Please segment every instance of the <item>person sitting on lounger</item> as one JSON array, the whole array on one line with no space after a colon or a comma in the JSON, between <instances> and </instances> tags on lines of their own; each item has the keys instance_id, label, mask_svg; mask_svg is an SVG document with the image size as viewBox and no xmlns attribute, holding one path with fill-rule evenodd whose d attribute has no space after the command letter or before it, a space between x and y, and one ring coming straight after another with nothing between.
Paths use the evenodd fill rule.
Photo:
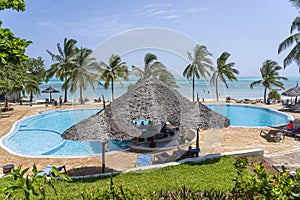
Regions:
<instances>
[{"instance_id":1,"label":"person sitting on lounger","mask_svg":"<svg viewBox=\"0 0 300 200\"><path fill-rule=\"evenodd\" d=\"M286 130L294 132L295 128L294 130L294 126L293 121L290 121L287 126L289 128Z\"/></svg>"},{"instance_id":2,"label":"person sitting on lounger","mask_svg":"<svg viewBox=\"0 0 300 200\"><path fill-rule=\"evenodd\" d=\"M193 149L192 146L189 146L187 151L177 159L175 160L177 161L187 158L196 157L194 156L198 157L200 152L200 149L198 148Z\"/></svg>"},{"instance_id":3,"label":"person sitting on lounger","mask_svg":"<svg viewBox=\"0 0 300 200\"><path fill-rule=\"evenodd\" d=\"M151 138L151 140L149 144L149 147L152 148L156 148L156 144L153 138Z\"/></svg>"}]
</instances>

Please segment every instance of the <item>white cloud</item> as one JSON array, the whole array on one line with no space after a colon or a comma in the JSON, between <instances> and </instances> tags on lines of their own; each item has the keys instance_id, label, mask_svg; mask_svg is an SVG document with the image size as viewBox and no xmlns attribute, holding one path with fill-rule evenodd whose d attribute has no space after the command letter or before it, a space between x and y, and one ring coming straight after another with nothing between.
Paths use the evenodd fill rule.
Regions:
<instances>
[{"instance_id":1,"label":"white cloud","mask_svg":"<svg viewBox=\"0 0 300 200\"><path fill-rule=\"evenodd\" d=\"M180 16L177 11L173 8L172 4L156 3L152 3L144 6L144 9L139 11L139 15L143 16L147 18L153 18L168 19L168 20L172 19L176 19L180 17Z\"/></svg>"},{"instance_id":2,"label":"white cloud","mask_svg":"<svg viewBox=\"0 0 300 200\"><path fill-rule=\"evenodd\" d=\"M135 27L134 23L124 23L123 20L124 16L120 14L121 15L106 15L102 13L98 13L91 16L81 20L73 21L66 20L54 21L37 21L36 24L42 28L50 30L57 32L70 33L76 35L88 37L87 36L106 38L118 33Z\"/></svg>"},{"instance_id":3,"label":"white cloud","mask_svg":"<svg viewBox=\"0 0 300 200\"><path fill-rule=\"evenodd\" d=\"M202 8L189 8L185 11L189 14L194 14L206 12L210 9L208 7L204 7Z\"/></svg>"}]
</instances>

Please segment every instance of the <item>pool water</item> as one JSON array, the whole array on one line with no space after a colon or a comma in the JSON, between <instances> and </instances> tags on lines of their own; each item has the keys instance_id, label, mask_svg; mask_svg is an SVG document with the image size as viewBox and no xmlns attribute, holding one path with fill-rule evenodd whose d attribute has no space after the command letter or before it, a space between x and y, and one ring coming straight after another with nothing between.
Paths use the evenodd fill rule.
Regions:
<instances>
[{"instance_id":1,"label":"pool water","mask_svg":"<svg viewBox=\"0 0 300 200\"><path fill-rule=\"evenodd\" d=\"M2 145L9 151L20 155L36 157L79 157L100 154L102 151L102 142L91 142L79 141L65 140L60 136L63 132L73 125L83 120L100 111L100 109L78 109L76 110L59 110L47 111L35 116L23 119L17 123L13 132L2 139ZM112 140L108 144L109 151L114 151L126 149L125 145L128 141L121 142Z\"/></svg>"},{"instance_id":2,"label":"pool water","mask_svg":"<svg viewBox=\"0 0 300 200\"><path fill-rule=\"evenodd\" d=\"M237 105L231 104L207 104L207 106L216 112L225 116L230 120L230 126L239 126L254 127L277 126L281 125L286 124L291 120L291 116L275 110L261 107L257 106Z\"/></svg>"}]
</instances>

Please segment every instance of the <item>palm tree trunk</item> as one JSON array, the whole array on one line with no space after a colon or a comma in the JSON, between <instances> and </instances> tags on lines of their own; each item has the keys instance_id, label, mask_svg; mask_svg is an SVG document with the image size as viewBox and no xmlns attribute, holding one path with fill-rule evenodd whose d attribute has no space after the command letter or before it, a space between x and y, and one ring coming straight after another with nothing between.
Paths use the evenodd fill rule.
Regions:
<instances>
[{"instance_id":1,"label":"palm tree trunk","mask_svg":"<svg viewBox=\"0 0 300 200\"><path fill-rule=\"evenodd\" d=\"M7 94L5 94L5 111L8 111L9 109L9 105L8 101Z\"/></svg>"},{"instance_id":2,"label":"palm tree trunk","mask_svg":"<svg viewBox=\"0 0 300 200\"><path fill-rule=\"evenodd\" d=\"M30 92L30 102L34 101L33 100L33 94L34 93Z\"/></svg>"},{"instance_id":3,"label":"palm tree trunk","mask_svg":"<svg viewBox=\"0 0 300 200\"><path fill-rule=\"evenodd\" d=\"M67 91L68 89L67 88L65 90L64 93L66 93L64 94L64 102L67 102ZM65 83L67 81L67 77L65 77ZM50 99L50 102L51 102L51 99ZM67 86L68 87L68 86Z\"/></svg>"},{"instance_id":4,"label":"palm tree trunk","mask_svg":"<svg viewBox=\"0 0 300 200\"><path fill-rule=\"evenodd\" d=\"M265 87L264 92L264 103L266 103L266 99L267 87Z\"/></svg>"},{"instance_id":5,"label":"palm tree trunk","mask_svg":"<svg viewBox=\"0 0 300 200\"><path fill-rule=\"evenodd\" d=\"M195 87L195 76L193 73L192 84L192 99L194 103L194 99Z\"/></svg>"},{"instance_id":6,"label":"palm tree trunk","mask_svg":"<svg viewBox=\"0 0 300 200\"><path fill-rule=\"evenodd\" d=\"M218 78L216 78L216 94L217 102L219 98L217 97L219 97L218 94Z\"/></svg>"},{"instance_id":7,"label":"palm tree trunk","mask_svg":"<svg viewBox=\"0 0 300 200\"><path fill-rule=\"evenodd\" d=\"M111 85L112 89L111 87L112 91L112 101L114 101L114 87L113 78L111 81Z\"/></svg>"},{"instance_id":8,"label":"palm tree trunk","mask_svg":"<svg viewBox=\"0 0 300 200\"><path fill-rule=\"evenodd\" d=\"M82 89L83 91L82 87L83 88L81 84L80 89L80 96L81 104L83 104Z\"/></svg>"},{"instance_id":9,"label":"palm tree trunk","mask_svg":"<svg viewBox=\"0 0 300 200\"><path fill-rule=\"evenodd\" d=\"M19 92L19 104L22 105L22 101L21 90Z\"/></svg>"}]
</instances>

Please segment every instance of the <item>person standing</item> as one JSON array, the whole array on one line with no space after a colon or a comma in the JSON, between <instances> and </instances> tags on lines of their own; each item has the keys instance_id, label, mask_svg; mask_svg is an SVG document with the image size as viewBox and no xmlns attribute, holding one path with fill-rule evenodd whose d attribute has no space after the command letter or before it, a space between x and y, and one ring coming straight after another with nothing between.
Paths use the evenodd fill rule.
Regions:
<instances>
[{"instance_id":1,"label":"person standing","mask_svg":"<svg viewBox=\"0 0 300 200\"><path fill-rule=\"evenodd\" d=\"M60 108L62 105L62 100L63 102L62 97L61 95L59 98L59 102Z\"/></svg>"}]
</instances>

